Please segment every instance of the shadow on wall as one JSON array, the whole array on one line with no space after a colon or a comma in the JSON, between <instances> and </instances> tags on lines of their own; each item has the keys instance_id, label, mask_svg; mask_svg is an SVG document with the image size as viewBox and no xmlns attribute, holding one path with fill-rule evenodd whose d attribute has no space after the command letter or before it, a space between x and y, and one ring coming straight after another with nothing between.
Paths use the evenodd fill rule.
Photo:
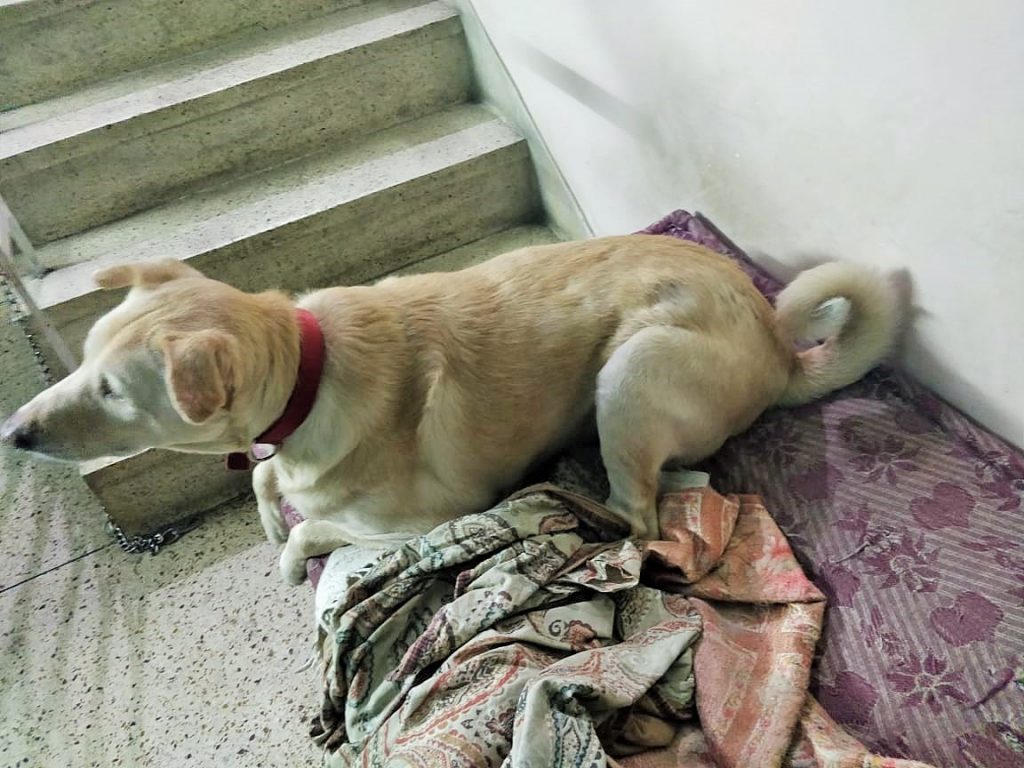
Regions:
<instances>
[{"instance_id":1,"label":"shadow on wall","mask_svg":"<svg viewBox=\"0 0 1024 768\"><path fill-rule=\"evenodd\" d=\"M622 100L612 93L514 33L505 32L505 54L514 57L567 96L639 140L645 139L650 133L651 124L642 111Z\"/></svg>"},{"instance_id":2,"label":"shadow on wall","mask_svg":"<svg viewBox=\"0 0 1024 768\"><path fill-rule=\"evenodd\" d=\"M599 19L585 3L564 3L554 7L528 3L512 7L490 0L477 0L477 6L528 107L598 235L638 230L674 207L698 208L727 226L724 214L739 208L765 222L778 213L772 204L772 190L761 189L743 173L743 159L731 149L737 142L730 137L729 119L748 123L752 117L724 103L716 89L702 77L700 63L688 54L682 37L668 59L637 52L642 40L658 51L670 45L681 22L679 8L671 3L656 3L643 15L620 4L602 3ZM529 17L552 17L551 31L526 25ZM655 30L645 25L644 20L662 12L666 23ZM572 30L572 45L561 46L557 31ZM725 109L729 120L715 119ZM581 125L591 132L580 136Z\"/></svg>"}]
</instances>

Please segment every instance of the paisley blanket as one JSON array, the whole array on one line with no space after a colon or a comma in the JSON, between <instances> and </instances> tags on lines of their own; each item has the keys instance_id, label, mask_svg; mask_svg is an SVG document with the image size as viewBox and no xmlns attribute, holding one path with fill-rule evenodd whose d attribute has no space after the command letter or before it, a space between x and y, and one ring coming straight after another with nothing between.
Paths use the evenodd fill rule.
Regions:
<instances>
[{"instance_id":1,"label":"paisley blanket","mask_svg":"<svg viewBox=\"0 0 1024 768\"><path fill-rule=\"evenodd\" d=\"M586 497L552 485L533 486L482 514L463 517L380 557L341 548L332 555L335 588L320 609L324 698L313 732L329 766L618 766L640 768L679 766L886 766L908 768L922 763L878 757L840 729L808 693L812 663L825 612L825 597L803 574L782 532L757 497L715 493L700 473L685 473L660 499L660 541L632 541L610 513Z\"/></svg>"}]
</instances>

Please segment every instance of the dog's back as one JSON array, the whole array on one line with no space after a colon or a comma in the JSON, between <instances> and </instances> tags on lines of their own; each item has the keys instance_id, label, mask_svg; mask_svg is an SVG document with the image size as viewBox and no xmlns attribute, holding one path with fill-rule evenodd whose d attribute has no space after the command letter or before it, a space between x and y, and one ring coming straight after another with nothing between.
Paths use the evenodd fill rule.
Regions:
<instances>
[{"instance_id":1,"label":"dog's back","mask_svg":"<svg viewBox=\"0 0 1024 768\"><path fill-rule=\"evenodd\" d=\"M671 238L628 236L523 249L459 272L389 278L372 287L330 289L312 294L301 303L321 317L329 347L337 349L349 377L358 370L361 385L346 381L343 390L357 389L373 400L360 406L378 414L373 433L389 435L386 444L372 439L348 458L351 487L362 488L353 471L359 466L376 475L381 465L395 461L395 444L410 456L400 474L415 473L423 490L413 504L421 513L440 504L449 513L456 497L468 508L482 496L466 487L497 489L513 483L535 459L564 445L594 411L597 376L619 344L645 327L668 324L692 329L707 339L707 352L701 359L679 360L680 371L702 372L730 422L749 420L776 398L783 387L789 358L772 331L772 310L742 272L727 260L700 247Z\"/></svg>"}]
</instances>

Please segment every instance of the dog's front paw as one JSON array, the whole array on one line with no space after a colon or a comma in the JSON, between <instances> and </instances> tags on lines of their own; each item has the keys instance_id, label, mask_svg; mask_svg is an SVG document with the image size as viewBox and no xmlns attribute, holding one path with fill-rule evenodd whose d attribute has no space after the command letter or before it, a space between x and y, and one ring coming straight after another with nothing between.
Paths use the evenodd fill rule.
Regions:
<instances>
[{"instance_id":1,"label":"dog's front paw","mask_svg":"<svg viewBox=\"0 0 1024 768\"><path fill-rule=\"evenodd\" d=\"M272 460L258 463L253 471L252 482L257 504L260 520L266 536L271 543L279 545L285 542L290 534L281 510L281 498L277 483L276 473Z\"/></svg>"},{"instance_id":2,"label":"dog's front paw","mask_svg":"<svg viewBox=\"0 0 1024 768\"><path fill-rule=\"evenodd\" d=\"M257 499L257 504L261 523L268 541L278 546L288 539L288 528L279 505L276 501Z\"/></svg>"},{"instance_id":3,"label":"dog's front paw","mask_svg":"<svg viewBox=\"0 0 1024 768\"><path fill-rule=\"evenodd\" d=\"M307 575L306 564L306 558L297 556L286 546L280 555L279 566L282 579L287 583L293 585L299 585L305 580Z\"/></svg>"}]
</instances>

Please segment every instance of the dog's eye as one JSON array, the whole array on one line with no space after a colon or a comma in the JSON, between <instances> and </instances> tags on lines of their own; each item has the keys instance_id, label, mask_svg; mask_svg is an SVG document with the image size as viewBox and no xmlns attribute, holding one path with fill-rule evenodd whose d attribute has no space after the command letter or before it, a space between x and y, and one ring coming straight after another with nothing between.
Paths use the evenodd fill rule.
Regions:
<instances>
[{"instance_id":1,"label":"dog's eye","mask_svg":"<svg viewBox=\"0 0 1024 768\"><path fill-rule=\"evenodd\" d=\"M99 384L99 390L101 397L109 399L115 397L115 394L112 388L109 379L105 376L101 376Z\"/></svg>"}]
</instances>

